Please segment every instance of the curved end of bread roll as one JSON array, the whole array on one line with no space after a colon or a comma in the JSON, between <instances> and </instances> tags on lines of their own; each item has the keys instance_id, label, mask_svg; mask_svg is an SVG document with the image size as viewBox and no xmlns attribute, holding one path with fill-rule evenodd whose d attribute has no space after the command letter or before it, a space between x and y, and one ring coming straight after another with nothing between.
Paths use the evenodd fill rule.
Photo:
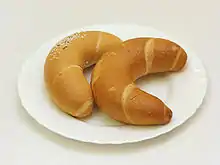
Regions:
<instances>
[{"instance_id":1,"label":"curved end of bread roll","mask_svg":"<svg viewBox=\"0 0 220 165\"><path fill-rule=\"evenodd\" d=\"M179 54L177 54L176 61L174 61L173 71L178 71L184 68L186 64L187 60L187 55L185 51L181 48L180 47Z\"/></svg>"},{"instance_id":2,"label":"curved end of bread roll","mask_svg":"<svg viewBox=\"0 0 220 165\"><path fill-rule=\"evenodd\" d=\"M158 98L141 90L138 88L134 88L130 93L126 100L126 102L124 105L124 111L128 120L128 124L139 125L162 125L167 124L171 121L172 115L172 111Z\"/></svg>"},{"instance_id":3,"label":"curved end of bread roll","mask_svg":"<svg viewBox=\"0 0 220 165\"><path fill-rule=\"evenodd\" d=\"M69 115L76 118L84 118L92 115L93 107L93 100L89 100L87 101L77 108L78 107L73 106L71 102L67 103L61 103L57 100L55 99L57 98L52 97L52 100L55 104L56 105L64 112Z\"/></svg>"},{"instance_id":4,"label":"curved end of bread roll","mask_svg":"<svg viewBox=\"0 0 220 165\"><path fill-rule=\"evenodd\" d=\"M165 105L164 106L164 124L168 124L171 120L173 115L172 111Z\"/></svg>"},{"instance_id":5,"label":"curved end of bread roll","mask_svg":"<svg viewBox=\"0 0 220 165\"><path fill-rule=\"evenodd\" d=\"M77 118L84 118L90 116L92 114L93 106L93 101L92 99L87 101L78 109L79 110L74 111L74 115L73 112L71 115Z\"/></svg>"},{"instance_id":6,"label":"curved end of bread roll","mask_svg":"<svg viewBox=\"0 0 220 165\"><path fill-rule=\"evenodd\" d=\"M67 67L67 69L65 69L57 75L54 79L51 84L47 84L47 89L53 101L61 110L74 117L78 118L83 117L92 113L93 101L92 97L91 96L91 90L88 83L86 79L83 75L82 69L78 67ZM79 78L75 79L77 78L71 78L75 76Z\"/></svg>"}]
</instances>

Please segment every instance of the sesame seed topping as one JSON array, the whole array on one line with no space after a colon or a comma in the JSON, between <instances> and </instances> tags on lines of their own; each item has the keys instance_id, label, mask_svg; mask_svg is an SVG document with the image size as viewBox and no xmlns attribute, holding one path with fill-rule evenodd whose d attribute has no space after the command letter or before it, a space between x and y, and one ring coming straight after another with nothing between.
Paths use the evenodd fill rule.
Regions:
<instances>
[{"instance_id":1,"label":"sesame seed topping","mask_svg":"<svg viewBox=\"0 0 220 165\"><path fill-rule=\"evenodd\" d=\"M50 56L49 60L55 60L59 59L59 56L62 50L64 50L68 48L69 44L71 44L73 40L82 39L83 39L88 35L82 32L80 33L76 33L72 35L66 37L60 41L54 46L50 52Z\"/></svg>"}]
</instances>

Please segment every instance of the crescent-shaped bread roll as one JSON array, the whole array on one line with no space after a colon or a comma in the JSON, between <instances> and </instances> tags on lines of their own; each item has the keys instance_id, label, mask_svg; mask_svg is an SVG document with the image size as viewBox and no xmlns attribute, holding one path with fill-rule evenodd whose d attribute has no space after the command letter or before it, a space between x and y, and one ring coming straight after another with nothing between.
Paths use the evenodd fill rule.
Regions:
<instances>
[{"instance_id":1,"label":"crescent-shaped bread roll","mask_svg":"<svg viewBox=\"0 0 220 165\"><path fill-rule=\"evenodd\" d=\"M79 118L85 117L91 115L93 106L93 100L91 88L84 75L83 70L93 64L95 64L102 54L120 46L122 42L119 38L112 34L104 32L96 31L85 31L87 32L82 32L71 35L63 39L54 46L47 57L45 62L44 69L44 76L46 87L50 96L52 100L61 110L70 115Z\"/></svg>"},{"instance_id":2,"label":"crescent-shaped bread roll","mask_svg":"<svg viewBox=\"0 0 220 165\"><path fill-rule=\"evenodd\" d=\"M134 38L136 39L131 39L124 42L124 47L115 51L105 53L96 65L93 71L91 84L94 97L99 108L105 113L115 120L125 123L135 125L160 125L169 123L172 117L172 111L158 98L139 89L134 82L140 77L148 74L174 71L178 71L183 68L187 60L187 54L180 46L175 43L168 40L157 38Z\"/></svg>"}]
</instances>

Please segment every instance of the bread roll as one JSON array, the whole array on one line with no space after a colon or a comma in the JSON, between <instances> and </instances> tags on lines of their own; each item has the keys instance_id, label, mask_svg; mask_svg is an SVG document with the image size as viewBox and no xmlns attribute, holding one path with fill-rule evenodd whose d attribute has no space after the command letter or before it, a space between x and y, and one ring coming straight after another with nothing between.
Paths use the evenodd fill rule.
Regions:
<instances>
[{"instance_id":1,"label":"bread roll","mask_svg":"<svg viewBox=\"0 0 220 165\"><path fill-rule=\"evenodd\" d=\"M44 69L44 77L46 86L50 96L53 102L64 112L75 117L80 118L85 117L91 115L93 106L93 99L91 90L89 84L83 74L83 70L91 65L95 64L102 54L111 50L121 45L122 41L114 35L109 33L98 31L87 31L73 34L63 39L54 46L47 57L45 62Z\"/></svg>"},{"instance_id":2,"label":"bread roll","mask_svg":"<svg viewBox=\"0 0 220 165\"><path fill-rule=\"evenodd\" d=\"M168 40L157 38L137 38L128 40L123 43L124 47L115 51L105 53L96 65L93 71L91 84L94 97L99 108L105 113L115 120L128 124L137 125L160 125L169 123L172 117L172 111L158 98L139 89L134 83L139 77L150 74L165 72L178 71L183 68L187 60L187 54L180 46L175 43Z\"/></svg>"}]
</instances>

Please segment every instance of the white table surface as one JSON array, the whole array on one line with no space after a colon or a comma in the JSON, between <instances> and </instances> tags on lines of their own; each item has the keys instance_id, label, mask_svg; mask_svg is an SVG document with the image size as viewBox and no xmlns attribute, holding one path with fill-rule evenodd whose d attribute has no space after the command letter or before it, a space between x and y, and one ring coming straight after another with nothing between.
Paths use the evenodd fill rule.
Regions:
<instances>
[{"instance_id":1,"label":"white table surface","mask_svg":"<svg viewBox=\"0 0 220 165\"><path fill-rule=\"evenodd\" d=\"M220 122L219 118L220 114L220 110L218 104L220 89L219 85L220 81L220 1L216 0L180 0L141 0L127 1L123 0L119 1L115 0L108 1L102 0L0 0L0 43L1 47L0 56L0 101L0 165L47 165L51 164L56 165L78 164L82 165L86 164L107 165L113 164L162 165L183 165L187 164L214 165L220 165L220 128ZM171 35L186 43L190 48L194 49L203 61L208 72L209 82L206 98L198 113L185 124L174 131L158 138L148 141L126 145L101 145L89 144L68 140L53 133L42 127L32 120L21 106L18 98L16 85L17 81L17 75L24 60L44 42L52 37L77 27L100 23L115 23L113 22L126 23L137 23L143 25L150 25Z\"/></svg>"}]
</instances>

